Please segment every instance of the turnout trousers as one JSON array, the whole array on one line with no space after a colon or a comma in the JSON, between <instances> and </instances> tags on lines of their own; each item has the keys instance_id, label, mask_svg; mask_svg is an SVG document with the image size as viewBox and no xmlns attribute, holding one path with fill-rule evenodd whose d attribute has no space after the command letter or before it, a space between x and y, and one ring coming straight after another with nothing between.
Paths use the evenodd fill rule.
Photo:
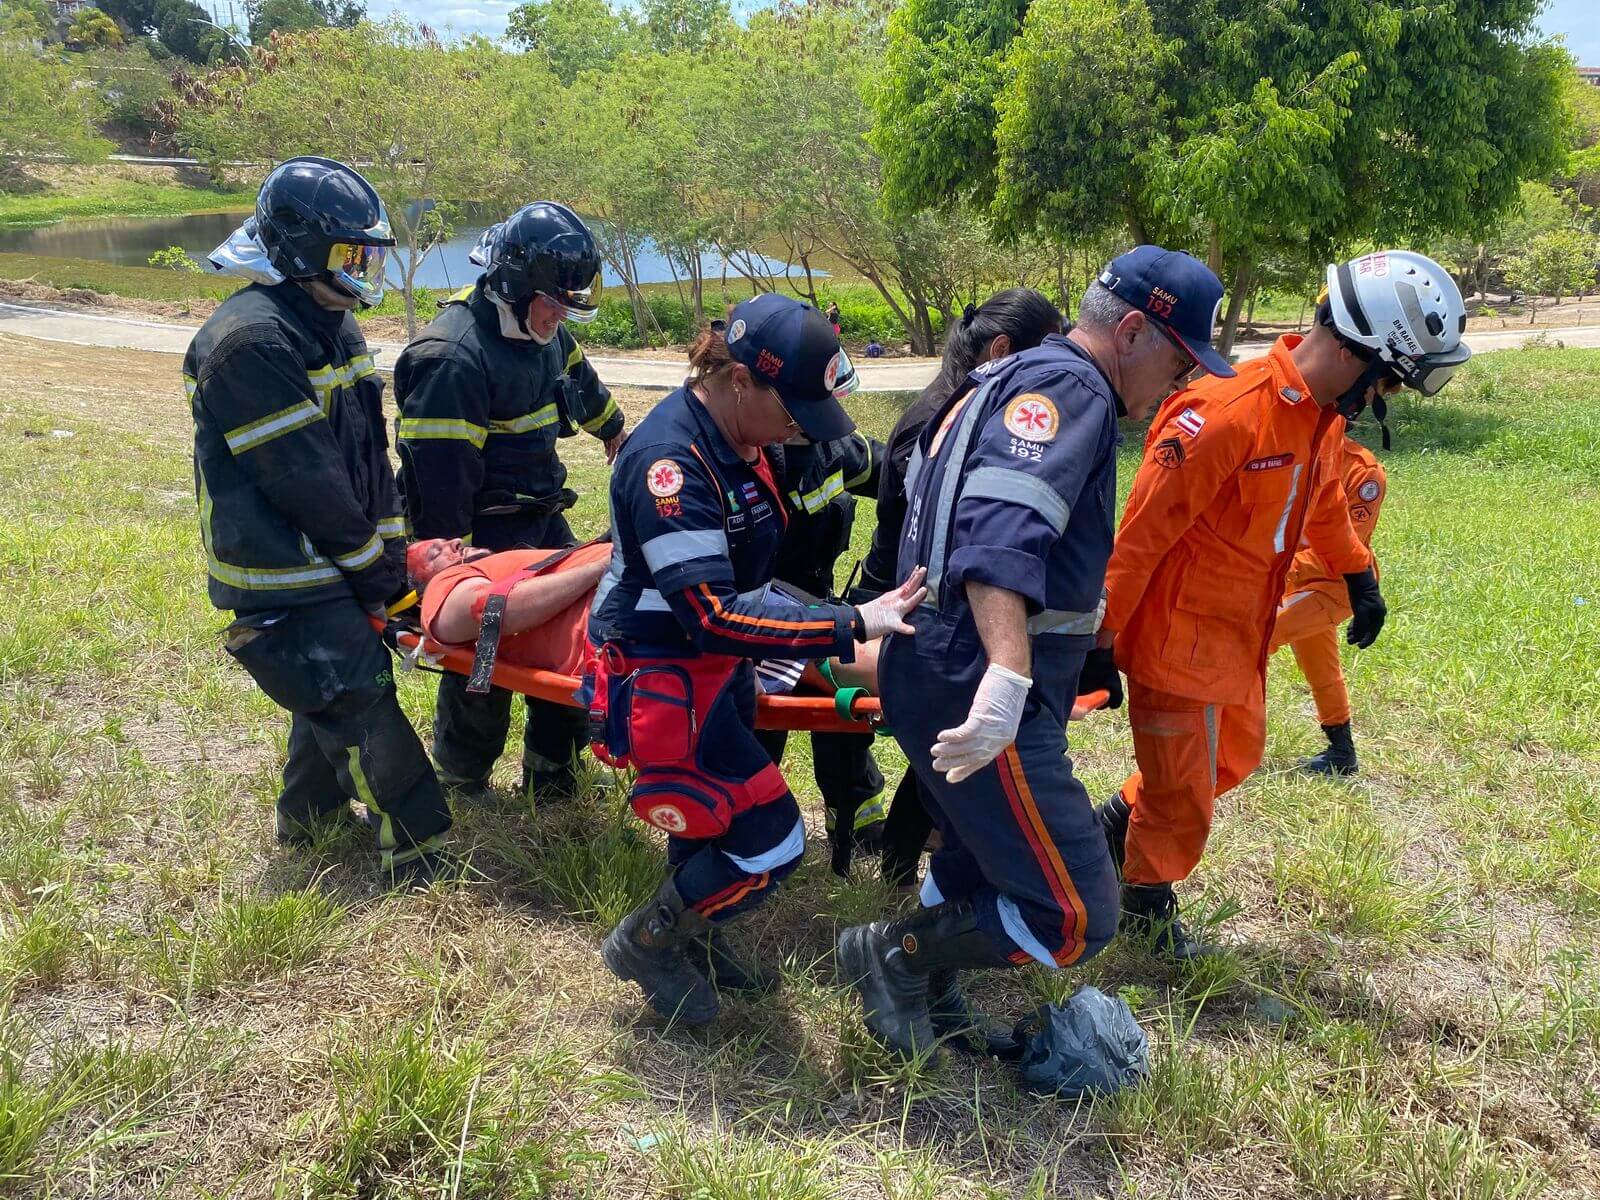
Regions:
<instances>
[{"instance_id":1,"label":"turnout trousers","mask_svg":"<svg viewBox=\"0 0 1600 1200\"><path fill-rule=\"evenodd\" d=\"M885 818L883 795L885 782L872 753L873 734L813 732L811 736L814 775L825 804L826 828L834 840L833 869L843 875L848 869L856 832ZM774 763L781 767L787 740L787 730L757 730L757 736Z\"/></svg>"},{"instance_id":2,"label":"turnout trousers","mask_svg":"<svg viewBox=\"0 0 1600 1200\"><path fill-rule=\"evenodd\" d=\"M1085 649L1071 643L1088 640L1045 636L1034 638L1034 685L1014 744L981 771L956 785L932 768L931 748L939 732L962 723L988 661L969 616L953 617L923 609L908 618L917 629L916 637L890 636L880 659L880 681L885 717L918 778L929 815L941 833L942 845L931 857L921 893L924 905L969 899L984 932L1019 964L1031 959L1056 968L1084 961L1102 949L1115 933L1120 915L1116 873L1100 826L1067 754L1065 727Z\"/></svg>"},{"instance_id":3,"label":"turnout trousers","mask_svg":"<svg viewBox=\"0 0 1600 1200\"><path fill-rule=\"evenodd\" d=\"M476 785L487 781L508 737L514 693L496 686L482 696L467 692L465 677L446 672L439 679L433 730L433 758L445 783L452 785ZM583 710L525 696L526 722L523 739L523 788L548 784L560 789L570 788L576 754L587 741L587 717ZM559 512L532 518L479 518L475 543L496 551L520 548L559 549L576 543L566 518Z\"/></svg>"},{"instance_id":4,"label":"turnout trousers","mask_svg":"<svg viewBox=\"0 0 1600 1200\"><path fill-rule=\"evenodd\" d=\"M1338 629L1352 615L1348 604L1320 590L1301 590L1285 596L1278 611L1271 646L1273 652L1285 644L1289 645L1312 693L1320 725L1346 725L1351 719L1350 703L1340 660Z\"/></svg>"},{"instance_id":5,"label":"turnout trousers","mask_svg":"<svg viewBox=\"0 0 1600 1200\"><path fill-rule=\"evenodd\" d=\"M1260 682L1250 703L1227 705L1211 704L1150 689L1130 677L1128 692L1129 715L1138 770L1122 785L1121 795L1132 810L1125 845L1124 879L1130 884L1147 885L1178 882L1186 878L1200 860L1211 828L1215 799L1238 785L1256 769L1263 755L1265 742L1264 680Z\"/></svg>"},{"instance_id":6,"label":"turnout trousers","mask_svg":"<svg viewBox=\"0 0 1600 1200\"><path fill-rule=\"evenodd\" d=\"M436 846L452 823L445 797L417 735L398 703L390 654L353 598L291 608L239 613L227 632L227 649L271 700L292 715L278 808L290 820L302 825L355 799L365 803L376 831L385 867L401 864Z\"/></svg>"}]
</instances>

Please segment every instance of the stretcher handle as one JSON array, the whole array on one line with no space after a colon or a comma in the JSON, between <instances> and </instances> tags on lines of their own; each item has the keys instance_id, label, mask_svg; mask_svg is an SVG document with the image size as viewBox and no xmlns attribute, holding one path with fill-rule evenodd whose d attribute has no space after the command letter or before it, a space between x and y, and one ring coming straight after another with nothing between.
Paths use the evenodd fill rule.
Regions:
<instances>
[{"instance_id":1,"label":"stretcher handle","mask_svg":"<svg viewBox=\"0 0 1600 1200\"><path fill-rule=\"evenodd\" d=\"M1104 708L1109 700L1109 693L1105 688L1076 696L1069 720L1084 720L1091 712Z\"/></svg>"}]
</instances>

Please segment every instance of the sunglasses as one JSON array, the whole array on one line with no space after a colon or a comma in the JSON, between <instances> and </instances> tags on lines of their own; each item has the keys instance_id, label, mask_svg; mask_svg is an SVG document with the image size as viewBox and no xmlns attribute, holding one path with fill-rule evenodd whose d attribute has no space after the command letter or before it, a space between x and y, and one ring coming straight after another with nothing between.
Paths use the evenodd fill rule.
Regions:
<instances>
[{"instance_id":1,"label":"sunglasses","mask_svg":"<svg viewBox=\"0 0 1600 1200\"><path fill-rule=\"evenodd\" d=\"M1200 365L1188 349L1165 324L1157 319L1150 322L1179 354L1183 362L1182 366L1173 376L1174 385L1181 386L1189 381L1200 369Z\"/></svg>"}]
</instances>

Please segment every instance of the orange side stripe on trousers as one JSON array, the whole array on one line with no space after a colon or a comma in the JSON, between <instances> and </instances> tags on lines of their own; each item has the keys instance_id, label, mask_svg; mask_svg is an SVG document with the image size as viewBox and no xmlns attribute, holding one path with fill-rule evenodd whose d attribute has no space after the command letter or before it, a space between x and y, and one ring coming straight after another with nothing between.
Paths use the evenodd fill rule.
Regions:
<instances>
[{"instance_id":1,"label":"orange side stripe on trousers","mask_svg":"<svg viewBox=\"0 0 1600 1200\"><path fill-rule=\"evenodd\" d=\"M1074 884L1045 826L1014 744L1003 752L999 773L1014 814L1023 828L1036 859L1064 915L1062 937L1065 947L1055 958L1058 966L1071 965L1080 957L1085 947L1087 914Z\"/></svg>"},{"instance_id":2,"label":"orange side stripe on trousers","mask_svg":"<svg viewBox=\"0 0 1600 1200\"><path fill-rule=\"evenodd\" d=\"M759 877L744 881L730 889L736 893L724 899L713 897L713 902L699 908L701 915L708 917L739 902L753 892L765 888L770 878L770 873L763 872ZM718 895L726 895L726 891Z\"/></svg>"}]
</instances>

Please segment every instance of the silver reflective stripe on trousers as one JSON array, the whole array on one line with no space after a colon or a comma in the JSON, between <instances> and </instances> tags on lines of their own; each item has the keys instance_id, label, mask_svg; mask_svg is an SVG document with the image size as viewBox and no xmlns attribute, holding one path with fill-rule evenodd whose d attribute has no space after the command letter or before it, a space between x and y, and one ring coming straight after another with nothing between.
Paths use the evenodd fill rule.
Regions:
<instances>
[{"instance_id":1,"label":"silver reflective stripe on trousers","mask_svg":"<svg viewBox=\"0 0 1600 1200\"><path fill-rule=\"evenodd\" d=\"M1047 522L1058 536L1064 532L1070 517L1070 506L1058 491L1042 480L1017 470L999 467L981 467L968 476L962 496L991 499L1023 506L1035 512Z\"/></svg>"},{"instance_id":2,"label":"silver reflective stripe on trousers","mask_svg":"<svg viewBox=\"0 0 1600 1200\"><path fill-rule=\"evenodd\" d=\"M927 571L928 603L934 610L938 608L946 555L946 544L963 470L979 416L985 406L988 395L996 383L992 378L976 391L969 401L956 430L950 435L951 443L941 478L933 516L934 522Z\"/></svg>"},{"instance_id":3,"label":"silver reflective stripe on trousers","mask_svg":"<svg viewBox=\"0 0 1600 1200\"><path fill-rule=\"evenodd\" d=\"M722 529L710 530L683 530L660 535L643 543L640 549L651 572L692 559L726 555L728 550L727 537Z\"/></svg>"},{"instance_id":4,"label":"silver reflective stripe on trousers","mask_svg":"<svg viewBox=\"0 0 1600 1200\"><path fill-rule=\"evenodd\" d=\"M1291 479L1291 487L1274 534L1274 551L1281 554L1285 549L1286 526L1294 502L1298 493L1298 488L1304 464L1298 464L1293 467Z\"/></svg>"}]
</instances>

